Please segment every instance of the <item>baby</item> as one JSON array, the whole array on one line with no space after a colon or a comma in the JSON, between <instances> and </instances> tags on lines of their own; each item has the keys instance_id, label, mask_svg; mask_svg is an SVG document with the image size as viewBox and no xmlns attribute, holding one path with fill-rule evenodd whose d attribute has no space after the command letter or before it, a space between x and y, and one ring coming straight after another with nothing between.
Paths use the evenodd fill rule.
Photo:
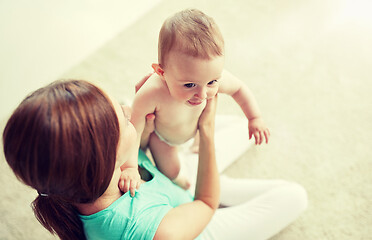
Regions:
<instances>
[{"instance_id":1,"label":"baby","mask_svg":"<svg viewBox=\"0 0 372 240\"><path fill-rule=\"evenodd\" d=\"M177 146L184 143L195 136L197 132L198 119L206 105L206 100L213 97L218 93L228 94L238 103L248 119L249 139L254 135L256 144L261 144L265 138L267 144L270 135L269 131L263 121L257 104L251 92L243 82L224 69L224 40L214 20L199 10L189 9L177 13L165 21L160 31L158 49L158 62L151 65L155 72L147 79L135 95L131 119L140 137L145 125L145 115L155 113L155 129L149 138L138 139L138 144L143 148L149 146L157 167L161 172L186 190L189 186L187 179L177 178L180 170L180 164L177 152Z\"/></svg>"}]
</instances>

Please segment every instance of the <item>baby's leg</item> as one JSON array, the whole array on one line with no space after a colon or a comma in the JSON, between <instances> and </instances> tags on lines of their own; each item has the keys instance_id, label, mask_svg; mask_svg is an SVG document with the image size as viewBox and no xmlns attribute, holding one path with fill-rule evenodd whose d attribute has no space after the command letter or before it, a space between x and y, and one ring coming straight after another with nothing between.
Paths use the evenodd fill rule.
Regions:
<instances>
[{"instance_id":1,"label":"baby's leg","mask_svg":"<svg viewBox=\"0 0 372 240\"><path fill-rule=\"evenodd\" d=\"M168 144L161 140L159 138L155 133L152 133L149 140L149 146L154 160L156 165L160 172L161 172L170 179L182 188L187 189L190 187L190 183L186 178L179 176L180 168L180 162L178 156L178 152L177 147L168 145Z\"/></svg>"}]
</instances>

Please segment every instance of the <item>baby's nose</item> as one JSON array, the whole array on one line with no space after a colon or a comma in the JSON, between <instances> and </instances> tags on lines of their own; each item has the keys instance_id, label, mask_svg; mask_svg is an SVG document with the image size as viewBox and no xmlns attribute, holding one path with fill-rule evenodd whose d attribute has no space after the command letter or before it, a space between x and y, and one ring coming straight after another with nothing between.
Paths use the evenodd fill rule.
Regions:
<instances>
[{"instance_id":1,"label":"baby's nose","mask_svg":"<svg viewBox=\"0 0 372 240\"><path fill-rule=\"evenodd\" d=\"M202 99L206 99L207 97L207 93L205 89L201 89L195 94L198 98Z\"/></svg>"}]
</instances>

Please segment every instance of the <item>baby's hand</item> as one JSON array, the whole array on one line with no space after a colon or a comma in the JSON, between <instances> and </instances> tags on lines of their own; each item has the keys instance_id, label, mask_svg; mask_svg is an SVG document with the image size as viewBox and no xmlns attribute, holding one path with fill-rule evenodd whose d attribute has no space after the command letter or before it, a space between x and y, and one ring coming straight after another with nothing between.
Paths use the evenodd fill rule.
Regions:
<instances>
[{"instance_id":1,"label":"baby's hand","mask_svg":"<svg viewBox=\"0 0 372 240\"><path fill-rule=\"evenodd\" d=\"M255 142L256 146L257 144L259 145L263 142L264 138L266 139L266 143L268 143L268 142L270 135L269 129L266 126L262 119L263 118L256 118L249 120L248 126L249 130L249 139L253 138L252 137L253 134L255 138Z\"/></svg>"},{"instance_id":2,"label":"baby's hand","mask_svg":"<svg viewBox=\"0 0 372 240\"><path fill-rule=\"evenodd\" d=\"M129 191L130 191L130 194L133 198L135 195L136 189L138 190L141 183L141 179L137 168L125 168L121 173L120 179L118 184L121 191L125 193Z\"/></svg>"}]
</instances>

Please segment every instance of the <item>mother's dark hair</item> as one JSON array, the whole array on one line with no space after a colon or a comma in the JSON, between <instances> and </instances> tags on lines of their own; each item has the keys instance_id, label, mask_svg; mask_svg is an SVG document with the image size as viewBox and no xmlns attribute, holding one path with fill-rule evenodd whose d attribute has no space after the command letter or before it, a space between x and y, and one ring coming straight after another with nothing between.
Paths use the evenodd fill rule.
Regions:
<instances>
[{"instance_id":1,"label":"mother's dark hair","mask_svg":"<svg viewBox=\"0 0 372 240\"><path fill-rule=\"evenodd\" d=\"M85 239L84 231L75 204L93 202L104 193L110 182L115 167L117 147L119 139L119 123L113 106L110 100L99 88L85 81L70 80L68 81L58 81L36 91L24 99L14 112L8 121L3 134L4 151L7 162L21 181L35 189L41 194L34 201L32 205L36 217L44 227L52 233L56 233L61 239Z\"/></svg>"}]
</instances>

